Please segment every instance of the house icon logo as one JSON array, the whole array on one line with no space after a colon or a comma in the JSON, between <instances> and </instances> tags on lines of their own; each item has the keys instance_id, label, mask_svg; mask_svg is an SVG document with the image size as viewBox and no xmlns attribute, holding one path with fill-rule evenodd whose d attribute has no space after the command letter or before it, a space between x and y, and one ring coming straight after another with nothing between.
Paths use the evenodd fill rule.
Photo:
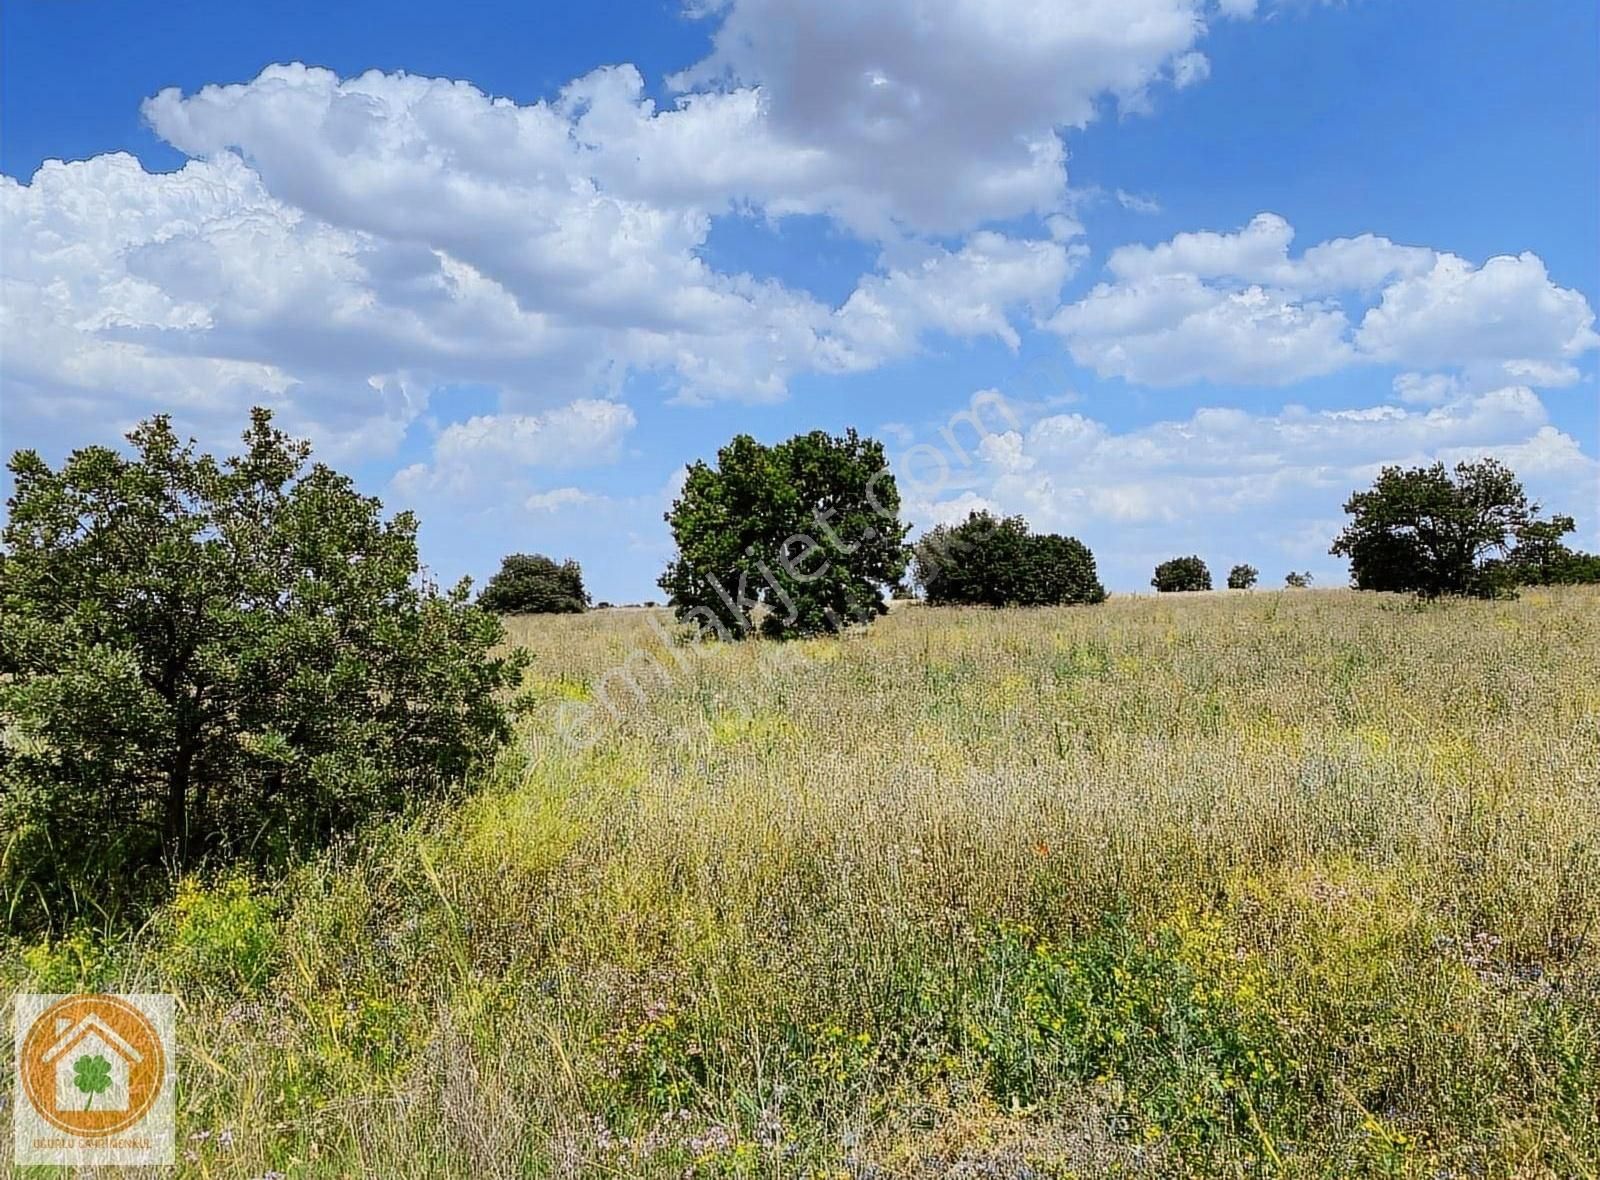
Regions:
<instances>
[{"instance_id":1,"label":"house icon logo","mask_svg":"<svg viewBox=\"0 0 1600 1180\"><path fill-rule=\"evenodd\" d=\"M172 1013L171 996L86 995L17 997L18 1161L29 1154L23 1137L24 1120L31 1126L32 1148L70 1150L72 1162L85 1162L91 1154L107 1162L135 1162L129 1155L145 1153L163 1129L149 1125L160 1107L170 1121L172 1077L171 1040Z\"/></svg>"}]
</instances>

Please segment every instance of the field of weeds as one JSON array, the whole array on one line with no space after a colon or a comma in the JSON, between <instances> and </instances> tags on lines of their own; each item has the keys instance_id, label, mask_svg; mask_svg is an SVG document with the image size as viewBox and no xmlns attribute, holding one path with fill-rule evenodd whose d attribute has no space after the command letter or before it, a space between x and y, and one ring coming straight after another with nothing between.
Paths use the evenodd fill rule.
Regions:
<instances>
[{"instance_id":1,"label":"field of weeds","mask_svg":"<svg viewBox=\"0 0 1600 1180\"><path fill-rule=\"evenodd\" d=\"M486 780L452 806L384 828L279 880L197 880L135 937L107 940L88 929L57 943L6 947L0 979L13 990L175 991L180 999L180 1174L199 1176L935 1177L1258 1176L1578 1177L1600 1168L1600 593L1532 590L1516 601L1422 606L1398 597L1329 592L1118 598L1099 608L1000 612L907 608L839 640L670 648L644 611L512 621L512 639L535 652L522 740Z\"/></svg>"}]
</instances>

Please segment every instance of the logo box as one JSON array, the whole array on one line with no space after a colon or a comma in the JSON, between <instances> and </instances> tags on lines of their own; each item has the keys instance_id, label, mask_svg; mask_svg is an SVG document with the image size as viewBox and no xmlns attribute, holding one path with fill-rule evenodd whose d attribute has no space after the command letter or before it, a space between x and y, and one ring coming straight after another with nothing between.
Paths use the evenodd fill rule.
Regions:
<instances>
[{"instance_id":1,"label":"logo box","mask_svg":"<svg viewBox=\"0 0 1600 1180\"><path fill-rule=\"evenodd\" d=\"M115 1165L157 1165L174 1163L174 1096L176 1076L173 997L169 994L17 994L15 1001L14 1159L16 1164Z\"/></svg>"}]
</instances>

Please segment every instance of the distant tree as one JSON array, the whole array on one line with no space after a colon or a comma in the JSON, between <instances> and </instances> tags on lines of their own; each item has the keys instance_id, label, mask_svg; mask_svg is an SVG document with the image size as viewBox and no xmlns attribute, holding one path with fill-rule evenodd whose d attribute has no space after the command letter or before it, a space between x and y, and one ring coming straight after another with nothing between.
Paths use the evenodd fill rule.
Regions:
<instances>
[{"instance_id":1,"label":"distant tree","mask_svg":"<svg viewBox=\"0 0 1600 1180\"><path fill-rule=\"evenodd\" d=\"M1240 564L1234 566L1229 573L1227 583L1228 588L1234 590L1247 590L1253 588L1259 577L1259 571L1253 566L1246 564Z\"/></svg>"},{"instance_id":2,"label":"distant tree","mask_svg":"<svg viewBox=\"0 0 1600 1180\"><path fill-rule=\"evenodd\" d=\"M1150 584L1159 592L1177 592L1208 591L1213 588L1209 569L1198 555L1171 559L1160 564L1156 568Z\"/></svg>"},{"instance_id":3,"label":"distant tree","mask_svg":"<svg viewBox=\"0 0 1600 1180\"><path fill-rule=\"evenodd\" d=\"M467 582L442 595L420 577L414 516L404 512L385 522L380 504L324 465L306 466L310 448L273 428L268 411L255 410L240 455L220 461L179 440L163 415L130 433L133 456L99 446L74 451L57 471L30 450L15 453L0 602L7 673L0 681L0 894L13 899L12 921L47 917L61 923L81 905L108 917L160 891L174 871L238 857L267 863L317 845L367 818L446 791L510 735L500 694L517 683L525 656L490 654L504 637L498 620L467 603Z\"/></svg>"},{"instance_id":4,"label":"distant tree","mask_svg":"<svg viewBox=\"0 0 1600 1180\"><path fill-rule=\"evenodd\" d=\"M1309 571L1302 573L1291 571L1285 575L1285 586L1292 589L1306 589L1313 583L1313 576Z\"/></svg>"},{"instance_id":5,"label":"distant tree","mask_svg":"<svg viewBox=\"0 0 1600 1180\"><path fill-rule=\"evenodd\" d=\"M1537 582L1531 578L1519 584L1600 584L1600 554L1581 552L1571 552L1568 556L1544 570Z\"/></svg>"},{"instance_id":6,"label":"distant tree","mask_svg":"<svg viewBox=\"0 0 1600 1180\"><path fill-rule=\"evenodd\" d=\"M1031 536L1026 551L1028 576L1019 595L1020 604L1059 605L1096 604L1106 601L1107 594L1097 575L1096 562L1090 549L1075 537L1047 533Z\"/></svg>"},{"instance_id":7,"label":"distant tree","mask_svg":"<svg viewBox=\"0 0 1600 1180\"><path fill-rule=\"evenodd\" d=\"M1099 603L1107 596L1097 577L1093 554L1076 538L1047 534L1031 534L1023 517L997 518L986 512L974 512L960 525L934 527L913 546L913 574L930 605L961 604L999 607Z\"/></svg>"},{"instance_id":8,"label":"distant tree","mask_svg":"<svg viewBox=\"0 0 1600 1180\"><path fill-rule=\"evenodd\" d=\"M1411 469L1385 467L1370 490L1354 493L1344 507L1353 518L1336 539L1330 552L1349 558L1352 582L1358 589L1413 592L1426 597L1449 595L1491 596L1507 588L1503 565L1490 560L1507 554L1512 541L1537 525L1538 506L1530 503L1519 480L1510 469L1493 458L1457 464L1452 474L1442 463ZM1540 533L1535 544L1544 545L1550 538Z\"/></svg>"},{"instance_id":9,"label":"distant tree","mask_svg":"<svg viewBox=\"0 0 1600 1180\"><path fill-rule=\"evenodd\" d=\"M929 605L979 604L997 606L1016 605L1027 559L1028 527L1023 517L998 518L987 512L973 512L960 525L939 525L928 531L912 546L912 574Z\"/></svg>"},{"instance_id":10,"label":"distant tree","mask_svg":"<svg viewBox=\"0 0 1600 1180\"><path fill-rule=\"evenodd\" d=\"M679 552L659 581L679 619L730 638L757 628L774 637L832 632L852 622L866 622L887 610L884 591L902 578L907 559L898 490L881 443L850 431L838 438L818 430L770 447L742 434L720 449L715 466L700 462L690 467L682 492L666 516Z\"/></svg>"},{"instance_id":11,"label":"distant tree","mask_svg":"<svg viewBox=\"0 0 1600 1180\"><path fill-rule=\"evenodd\" d=\"M551 613L581 613L589 607L589 597L583 586L581 570L577 562L568 560L559 563L543 555L514 554L504 558L500 570L492 576L478 599L479 606L500 615Z\"/></svg>"},{"instance_id":12,"label":"distant tree","mask_svg":"<svg viewBox=\"0 0 1600 1180\"><path fill-rule=\"evenodd\" d=\"M1485 562L1485 577L1492 583L1503 586L1574 584L1600 582L1600 555L1572 551L1562 539L1576 529L1574 517L1557 515L1547 520L1532 520L1515 529L1515 544L1504 559L1491 559Z\"/></svg>"}]
</instances>

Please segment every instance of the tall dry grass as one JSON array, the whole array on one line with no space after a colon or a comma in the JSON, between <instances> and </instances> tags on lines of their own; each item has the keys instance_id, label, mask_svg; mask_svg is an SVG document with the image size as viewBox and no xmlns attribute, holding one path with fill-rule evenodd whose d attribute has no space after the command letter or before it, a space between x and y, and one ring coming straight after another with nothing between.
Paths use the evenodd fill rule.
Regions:
<instances>
[{"instance_id":1,"label":"tall dry grass","mask_svg":"<svg viewBox=\"0 0 1600 1180\"><path fill-rule=\"evenodd\" d=\"M1516 602L1435 605L1337 591L1116 599L1100 608L1007 612L906 609L842 639L668 649L640 612L512 621L512 639L536 653L521 743L457 804L381 829L277 882L197 882L138 937L16 948L11 983L177 991L183 999L183 1172L211 1176L1093 1176L1595 1176L1600 1144L1600 596L1589 590L1532 591ZM560 706L596 708L587 749L563 742L553 721Z\"/></svg>"}]
</instances>

